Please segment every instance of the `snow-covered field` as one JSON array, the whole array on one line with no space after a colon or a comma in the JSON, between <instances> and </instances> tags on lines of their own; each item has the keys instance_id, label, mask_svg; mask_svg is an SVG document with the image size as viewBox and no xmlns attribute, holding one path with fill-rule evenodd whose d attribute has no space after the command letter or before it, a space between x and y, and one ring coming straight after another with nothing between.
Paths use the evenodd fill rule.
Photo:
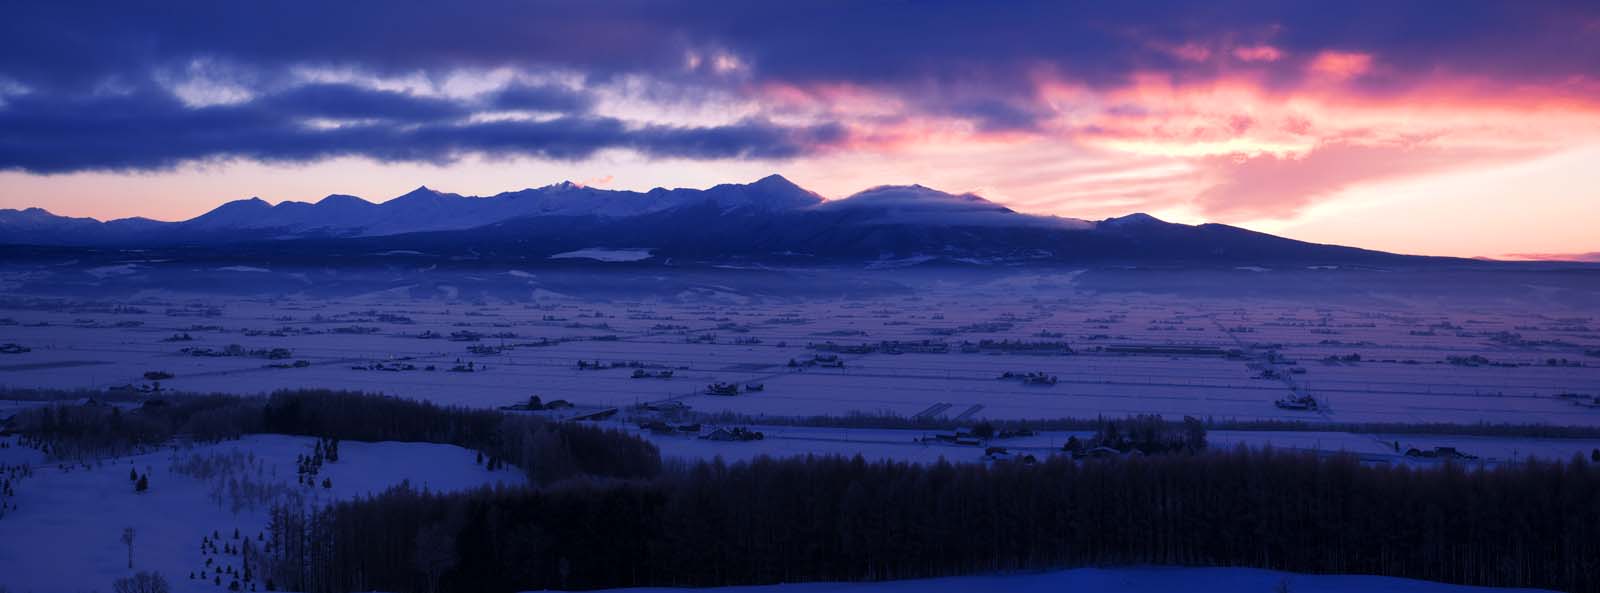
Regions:
<instances>
[{"instance_id":1,"label":"snow-covered field","mask_svg":"<svg viewBox=\"0 0 1600 593\"><path fill-rule=\"evenodd\" d=\"M639 261L653 257L651 248L642 248L621 249L615 248L587 248L578 250L560 253L549 256L550 259L589 259L606 262L626 262Z\"/></svg>"},{"instance_id":2,"label":"snow-covered field","mask_svg":"<svg viewBox=\"0 0 1600 593\"><path fill-rule=\"evenodd\" d=\"M619 593L680 593L690 591L709 593L1053 593L1073 592L1120 593L1273 593L1284 582L1292 593L1346 593L1355 592L1386 593L1451 593L1533 591L1529 590L1472 587L1413 580L1361 575L1304 575L1253 569L1228 568L1129 567L1104 569L1090 568L1034 573L861 583L812 583L696 589L640 588L610 590Z\"/></svg>"},{"instance_id":3,"label":"snow-covered field","mask_svg":"<svg viewBox=\"0 0 1600 593\"><path fill-rule=\"evenodd\" d=\"M139 298L71 304L13 300L0 309L1 339L32 351L0 355L0 385L96 389L150 385L145 372L172 373L160 385L178 390L256 393L293 386L365 390L478 407L512 404L535 394L585 405L614 407L674 398L703 412L729 411L752 415L843 415L854 411L914 415L942 403L940 416L1009 419L1135 414L1344 422L1501 422L1600 425L1600 409L1560 395L1600 396L1600 324L1593 315L1512 309L1434 310L1408 306L1319 306L1266 300L1251 302L1130 295L1038 298L934 294L863 300L728 303L682 300L653 302L545 300L534 303L484 303L383 299L364 301ZM704 385L719 381L765 384L765 391L733 397L705 396ZM1324 405L1320 412L1282 410L1272 403L1294 390L1317 397ZM1049 387L996 379L1004 372L1039 372L1058 377ZM1070 345L1072 356L1046 348L1035 354L1017 354L1017 343ZM671 379L631 379L636 368L674 371ZM843 367L806 366L815 356L837 354ZM618 368L579 370L579 360L618 364ZM908 342L944 351L918 352ZM897 351L882 348L883 342L902 342Z\"/></svg>"},{"instance_id":4,"label":"snow-covered field","mask_svg":"<svg viewBox=\"0 0 1600 593\"><path fill-rule=\"evenodd\" d=\"M927 463L943 460L955 463L984 461L986 447L924 442L935 431L756 425L740 425L764 433L761 441L717 442L676 434L662 435L618 422L610 425L638 434L656 444L664 457L688 460L708 460L719 457L728 462L752 459L759 456L837 455ZM1536 457L1548 461L1565 461L1576 455L1587 456L1600 447L1600 439L1572 439L1446 435L1389 435L1318 431L1210 431L1207 439L1212 448L1228 449L1240 445L1302 451L1347 452L1371 462L1402 463L1425 467L1440 463L1435 460L1405 458L1402 452L1412 447L1426 451L1441 446L1449 446L1478 457L1485 463L1499 463ZM1040 458L1057 453L1071 435L1083 439L1092 435L1088 432L1042 431L1033 436L990 440L984 445L1002 447L1015 454L1030 454ZM1394 442L1400 442L1401 452L1394 451Z\"/></svg>"},{"instance_id":5,"label":"snow-covered field","mask_svg":"<svg viewBox=\"0 0 1600 593\"><path fill-rule=\"evenodd\" d=\"M79 302L18 298L0 304L0 339L31 350L0 355L0 386L99 390L152 388L249 393L300 387L361 390L477 407L524 402L531 395L570 401L589 411L671 400L702 413L734 412L754 418L871 413L961 420L1118 416L1141 413L1223 419L1323 422L1487 422L1599 426L1600 322L1585 312L1426 306L1407 303L1347 305L1271 300L1213 300L1130 294L1057 294L1047 299L1002 283L986 293L954 290L866 299L725 302L719 299L591 300L548 298L525 303L421 300L393 297L355 300L143 297ZM652 436L668 455L693 458L825 453L925 460L977 457L971 449L920 445L914 435L773 426L764 442L732 444ZM1392 456L1394 440L1408 447L1455 446L1487 459L1567 458L1597 448L1593 441L1453 437L1423 438L1283 432L1213 436L1213 441ZM1283 410L1272 403L1296 390L1323 403L1319 411ZM733 397L705 394L713 381L765 387ZM1052 374L1055 384L1037 385L997 378L1006 372ZM1064 433L1013 446L1043 451L1058 447ZM837 356L841 366L808 364L818 357Z\"/></svg>"},{"instance_id":6,"label":"snow-covered field","mask_svg":"<svg viewBox=\"0 0 1600 593\"><path fill-rule=\"evenodd\" d=\"M252 482L301 493L308 503L320 503L377 493L405 481L437 491L460 490L498 483L521 484L525 476L514 468L490 472L475 462L475 452L447 445L390 442L380 443L342 442L339 461L324 464L313 487L296 485L296 456L312 454L315 439L274 435L257 435L234 441L104 460L91 466L46 464L36 450L18 446L0 449L0 465L33 464L35 473L16 484L17 497L7 500L18 507L0 518L0 585L12 591L45 593L109 590L113 580L143 569L162 572L178 592L226 591L227 579L220 586L187 577L206 568L200 548L202 538L217 532L229 543L236 528L243 538L253 538L266 529L267 503L235 509L234 499L226 493L229 481ZM248 460L232 472L201 479L175 470L174 465L196 456L231 456L236 452ZM128 569L128 549L120 540L124 528L134 528L133 569ZM129 470L148 475L149 490L135 493ZM238 556L222 556L222 561L237 563ZM323 488L321 478L328 478L332 488Z\"/></svg>"}]
</instances>

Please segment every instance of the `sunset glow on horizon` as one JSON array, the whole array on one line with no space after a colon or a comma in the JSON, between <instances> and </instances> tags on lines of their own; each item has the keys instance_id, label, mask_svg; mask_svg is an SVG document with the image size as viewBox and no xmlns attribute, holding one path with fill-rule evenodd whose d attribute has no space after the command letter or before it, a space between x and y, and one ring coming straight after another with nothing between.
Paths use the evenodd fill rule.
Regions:
<instances>
[{"instance_id":1,"label":"sunset glow on horizon","mask_svg":"<svg viewBox=\"0 0 1600 593\"><path fill-rule=\"evenodd\" d=\"M952 192L973 192L1022 212L1094 219L1144 211L1179 223L1221 222L1304 240L1418 254L1512 258L1580 258L1600 251L1600 16L1597 5L1565 2L1294 5L1234 1L1227 6L1019 4L1002 14L971 3L807 7L736 3L646 3L588 7L493 1L470 13L439 15L423 8L358 2L330 8L314 4L172 6L161 15L110 3L93 22L74 16L81 6L27 5L0 32L0 208L40 207L67 217L187 219L235 198L312 201L333 193L385 201L420 185L466 195L487 195L570 180L597 187L638 190L749 182L775 172L832 199L878 185L916 183Z\"/></svg>"}]
</instances>

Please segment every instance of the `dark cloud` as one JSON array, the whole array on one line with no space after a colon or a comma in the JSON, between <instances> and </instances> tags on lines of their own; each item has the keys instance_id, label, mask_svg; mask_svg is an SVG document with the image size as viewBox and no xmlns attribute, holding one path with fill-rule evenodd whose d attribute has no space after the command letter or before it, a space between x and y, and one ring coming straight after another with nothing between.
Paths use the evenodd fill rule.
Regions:
<instances>
[{"instance_id":1,"label":"dark cloud","mask_svg":"<svg viewBox=\"0 0 1600 593\"><path fill-rule=\"evenodd\" d=\"M1254 68L1269 85L1288 87L1303 83L1309 63L1322 51L1372 54L1373 69L1349 82L1357 91L1379 94L1407 89L1437 76L1473 76L1509 88L1569 88L1579 96L1600 78L1600 2L1450 0L1311 2L1256 0L1120 2L1020 1L1001 4L963 1L788 2L620 0L612 2L481 0L450 6L412 0L230 2L177 0L155 4L109 1L7 2L0 23L0 88L20 86L35 96L2 98L4 167L39 170L166 165L169 159L220 156L314 159L316 154L436 155L504 143L535 154L582 155L585 146L654 145L664 154L795 154L812 135L754 122L709 129L634 128L588 114L592 101L579 90L540 86L509 87L474 105L340 85L299 86L292 73L304 67L348 68L368 74L443 76L462 69L558 70L598 83L633 74L682 88L714 88L736 94L760 92L763 82L805 86L842 83L892 95L913 111L972 120L985 131L1026 130L1050 113L1036 86L1043 77L1099 88L1125 84L1134 73L1163 73L1180 82L1208 80L1232 68ZM223 71L260 97L244 106L190 109L143 87L193 71L198 65ZM486 108L566 113L555 123L457 124L464 111ZM154 156L116 153L123 130L143 130L177 142ZM689 55L733 55L745 66L737 74L685 66ZM366 126L312 132L293 122L302 117L381 120ZM1232 48L1271 46L1276 59L1247 62L1233 58ZM455 142L451 148L386 144L436 136ZM39 156L24 153L22 139L56 147ZM104 97L105 89L131 89L132 95ZM47 125L57 137L23 133ZM778 143L764 148L740 144L764 139ZM530 147L527 138L545 138L547 148Z\"/></svg>"},{"instance_id":2,"label":"dark cloud","mask_svg":"<svg viewBox=\"0 0 1600 593\"><path fill-rule=\"evenodd\" d=\"M306 84L267 95L251 103L250 108L265 110L277 115L340 120L371 119L423 122L462 117L470 113L467 107L456 102L439 98L419 97L408 93L371 89L349 84Z\"/></svg>"},{"instance_id":3,"label":"dark cloud","mask_svg":"<svg viewBox=\"0 0 1600 593\"><path fill-rule=\"evenodd\" d=\"M513 84L494 92L489 102L492 108L502 110L521 110L555 112L585 112L594 104L591 98L579 92L567 88L550 85L537 85Z\"/></svg>"},{"instance_id":4,"label":"dark cloud","mask_svg":"<svg viewBox=\"0 0 1600 593\"><path fill-rule=\"evenodd\" d=\"M754 157L785 158L801 155L842 139L843 131L838 126L786 127L755 119L719 126L635 126L614 118L569 113L549 120L472 122L461 118L467 108L439 100L333 85L291 89L238 104L192 107L157 89L82 97L60 97L34 93L12 98L0 114L0 170L59 173L89 170L163 170L191 160L246 159L268 162L305 162L343 156L363 156L382 161L449 162L467 154L582 159L608 147L630 149L650 157L710 159ZM307 117L357 120L337 127L317 126Z\"/></svg>"},{"instance_id":5,"label":"dark cloud","mask_svg":"<svg viewBox=\"0 0 1600 593\"><path fill-rule=\"evenodd\" d=\"M1552 81L1600 73L1596 31L1600 24L1600 4L1576 1L1419 0L1287 3L1270 0L1166 1L1128 3L1039 0L998 4L960 1L908 2L748 2L740 0L572 2L481 0L449 7L411 0L236 2L173 0L155 8L130 2L10 2L0 29L0 72L39 84L89 84L109 76L134 75L153 66L181 67L200 57L271 70L301 64L346 64L394 74L468 67L564 67L597 75L683 71L684 51L730 51L754 65L755 76L786 81L848 81L866 84L921 83L1025 87L1029 73L1043 67L1090 84L1118 82L1135 69L1205 74L1208 69L1173 53L1173 48L1194 44L1224 58L1226 46L1275 45L1289 57L1279 66L1288 77L1298 61L1323 50L1372 52L1407 75L1445 71L1482 73L1511 79Z\"/></svg>"}]
</instances>

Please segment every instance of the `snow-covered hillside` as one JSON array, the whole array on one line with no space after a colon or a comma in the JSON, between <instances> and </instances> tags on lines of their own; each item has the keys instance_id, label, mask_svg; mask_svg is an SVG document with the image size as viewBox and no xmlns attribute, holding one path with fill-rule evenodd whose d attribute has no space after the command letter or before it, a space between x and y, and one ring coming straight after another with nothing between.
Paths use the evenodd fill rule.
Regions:
<instances>
[{"instance_id":1,"label":"snow-covered hillside","mask_svg":"<svg viewBox=\"0 0 1600 593\"><path fill-rule=\"evenodd\" d=\"M276 484L300 493L311 504L375 494L404 481L436 491L460 490L497 483L521 484L525 474L513 468L491 472L475 462L476 453L455 446L417 443L340 443L340 460L324 464L317 478L327 478L332 487L295 485L296 456L311 454L316 439L275 435L255 435L236 441L93 462L90 466L45 464L37 451L19 445L0 449L0 465L33 464L34 473L16 483L15 509L0 517L0 587L10 591L43 593L109 590L114 580L137 571L160 571L178 592L225 591L226 587L187 578L192 570L198 575L206 562L200 551L201 539L217 531L230 541L234 530L251 539L266 529L268 505L260 504L233 511L233 498L225 493L230 481ZM232 457L236 451L247 461L232 472L203 479L175 471L175 465L199 457ZM125 528L134 528L133 569L128 568L129 549L119 540ZM149 490L136 493L129 471L148 475Z\"/></svg>"}]
</instances>

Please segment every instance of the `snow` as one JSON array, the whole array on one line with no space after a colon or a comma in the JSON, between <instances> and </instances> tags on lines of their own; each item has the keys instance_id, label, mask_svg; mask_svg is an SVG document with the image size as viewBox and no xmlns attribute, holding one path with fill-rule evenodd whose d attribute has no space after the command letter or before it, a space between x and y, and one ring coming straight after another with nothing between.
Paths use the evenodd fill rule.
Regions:
<instances>
[{"instance_id":1,"label":"snow","mask_svg":"<svg viewBox=\"0 0 1600 593\"><path fill-rule=\"evenodd\" d=\"M628 262L645 260L653 257L653 248L600 248L596 247L576 250L551 255L548 259L590 259L607 262Z\"/></svg>"},{"instance_id":2,"label":"snow","mask_svg":"<svg viewBox=\"0 0 1600 593\"><path fill-rule=\"evenodd\" d=\"M97 278L105 278L115 276L131 275L139 272L141 267L137 264L121 264L119 265L102 266L88 269L84 272Z\"/></svg>"},{"instance_id":3,"label":"snow","mask_svg":"<svg viewBox=\"0 0 1600 593\"><path fill-rule=\"evenodd\" d=\"M435 300L412 300L409 285L344 300L216 298L196 300L149 292L122 302L144 310L115 312L0 305L4 339L33 349L23 354L0 354L0 386L76 389L141 384L146 371L161 370L177 375L162 385L176 390L249 393L304 386L369 391L477 407L498 407L536 394L593 406L624 406L674 397L700 412L777 416L845 415L854 412L913 415L935 403L949 403L952 415L979 404L978 418L1015 420L1136 414L1311 422L1502 422L1600 426L1600 409L1579 407L1560 393L1600 394L1600 360L1583 352L1600 349L1600 326L1583 313L1505 309L1457 311L1420 307L1314 305L1266 300L1179 299L1150 295L1084 295L1072 293L1073 274L1024 275L978 287L953 286L916 295L844 300L786 301L751 296L732 287L706 283L660 300L589 301L540 284L529 288L534 302L453 302L454 284L429 286ZM1297 386L1327 404L1320 412L1287 411L1271 404L1290 390L1286 382L1259 378L1261 362L1213 356L1127 355L1094 349L1142 344L1229 347L1268 343L1305 373L1290 376ZM844 369L790 368L786 363L819 353L807 344L874 345L884 340L945 342L952 350L936 354L842 354ZM285 347L310 367L278 370L259 357L187 357L181 347L222 348L231 343L250 349ZM1071 356L960 352L961 342L1065 340L1079 353ZM671 381L632 381L628 371L578 371L575 360L638 361L678 370ZM351 365L400 359L444 369L467 359L490 367L478 373L355 371ZM731 398L701 395L705 383L764 381L765 392ZM995 378L1008 370L1058 375L1059 384L1041 388ZM461 329L482 333L480 342L417 339L425 330L446 336ZM1519 366L1448 365L1448 357L1475 355ZM184 313L195 303L216 308L212 317ZM1528 344L1495 342L1500 332L1518 333ZM1328 362L1328 357L1360 353L1360 363ZM339 333L350 326L377 328L374 333ZM507 348L493 354L470 353L471 347ZM378 314L402 315L409 323L380 320ZM182 331L192 342L163 341ZM1582 366L1549 366L1552 357ZM1428 329L1446 322L1463 329ZM1047 302L1034 295L1065 294Z\"/></svg>"},{"instance_id":4,"label":"snow","mask_svg":"<svg viewBox=\"0 0 1600 593\"><path fill-rule=\"evenodd\" d=\"M874 429L750 424L738 425L764 433L762 441L722 442L703 440L687 434L656 434L619 421L601 424L632 432L656 444L664 457L688 460L708 460L719 457L729 462L747 460L762 456L782 457L812 454L852 457L860 454L867 459L930 463L942 460L957 463L983 461L984 447L922 441L943 430ZM1475 437L1455 435L1389 435L1318 431L1258 431L1214 430L1207 435L1210 448L1225 450L1241 445L1291 451L1343 452L1356 455L1365 461L1423 466L1437 465L1437 460L1406 458L1403 452L1411 447L1427 451L1439 446L1451 446L1480 458L1483 463L1492 464L1536 457L1548 461L1564 461L1600 447L1600 439L1541 439L1525 437ZM1040 431L1034 436L991 440L986 444L1041 458L1059 453L1069 437L1088 438L1090 431ZM1401 444L1399 453L1393 450L1395 440ZM711 430L711 426L702 426L702 433Z\"/></svg>"},{"instance_id":5,"label":"snow","mask_svg":"<svg viewBox=\"0 0 1600 593\"><path fill-rule=\"evenodd\" d=\"M1360 575L1306 575L1254 569L1228 568L1129 567L1125 568L1089 568L1031 573L858 583L805 583L762 586L712 587L692 590L707 593L1047 593L1076 592L1111 593L1214 593L1271 592L1285 579L1293 593L1453 593L1534 591L1526 589L1504 589L1462 586L1407 579ZM672 588L630 588L608 590L614 593L679 593L691 590Z\"/></svg>"},{"instance_id":6,"label":"snow","mask_svg":"<svg viewBox=\"0 0 1600 593\"><path fill-rule=\"evenodd\" d=\"M1600 394L1600 360L1584 352L1600 349L1600 317L1591 309L1530 308L1524 304L1457 308L1402 301L1330 302L1079 292L1073 272L1022 274L976 286L952 280L912 294L811 300L755 295L709 280L658 298L586 300L539 275L501 268L484 272L533 283L521 302L484 299L446 283L428 286L429 299L411 299L411 284L348 299L222 297L150 290L126 297L53 305L12 298L0 303L3 337L32 351L0 355L0 386L88 389L145 383L145 371L175 373L163 386L182 391L256 394L298 386L358 390L481 408L522 402L534 394L595 409L674 399L697 412L746 414L765 440L728 443L646 434L668 458L739 460L764 455L840 454L913 461L981 462L980 448L920 444L924 431L785 426L773 417L881 413L911 416L935 404L949 404L945 419L980 405L969 421L1160 414L1169 417L1305 421L1313 430L1273 432L1211 431L1212 447L1255 446L1354 453L1375 462L1417 464L1392 449L1452 446L1492 463L1528 458L1565 459L1600 447L1595 439L1353 434L1314 429L1319 423L1370 422L1540 423L1600 427L1600 409L1581 407L1560 393ZM260 530L264 509L234 512L211 501L205 481L170 472L170 451L135 457L132 466L151 472L151 491L135 495L127 483L128 458L67 472L51 466L19 484L18 511L0 519L0 583L15 591L102 590L128 570L118 535L124 525L138 529L135 564L167 573L182 592L187 584L200 536L216 529ZM728 589L815 592L1042 590L1168 591L1219 581L1211 590L1270 591L1282 574L1221 569L1087 570L895 583ZM436 445L348 442L342 460L323 469L335 486L323 499L372 493L405 480L439 490L524 479L518 472L486 473L466 450ZM945 353L842 353L843 369L788 367L820 352L807 344L875 345L884 340L945 342ZM199 452L249 451L288 477L295 455L310 451L309 439L260 436L195 449ZM1266 344L1303 370L1289 381L1328 404L1321 412L1285 411L1271 405L1291 389L1287 382L1259 378ZM1293 590L1467 591L1393 579L1295 575ZM1078 354L1067 356L961 352L963 341L1069 341ZM288 348L306 368L271 368L263 357L191 357L181 347L222 349L232 343L249 349ZM1251 348L1255 358L1116 353L1098 348L1137 345ZM629 362L675 371L671 379L630 379L630 369L577 370L579 360ZM1036 455L1055 452L1070 434L1058 431L993 444ZM621 262L650 257L650 249L590 248L560 255ZM765 383L765 391L730 397L704 395L706 383ZM1058 375L1060 383L1044 388L996 378L1009 370ZM39 462L36 451L0 448L0 463ZM404 360L420 368L405 372L356 370L351 367ZM475 343L417 337L464 330L483 335ZM1510 366L1449 364L1451 357L1478 356ZM39 403L0 401L0 418ZM475 362L481 373L445 373L457 360ZM137 272L130 263L97 270L100 275ZM1327 360L1356 352L1361 362ZM642 432L619 419L605 425ZM166 341L183 332L193 341Z\"/></svg>"},{"instance_id":7,"label":"snow","mask_svg":"<svg viewBox=\"0 0 1600 593\"><path fill-rule=\"evenodd\" d=\"M951 194L918 185L905 186L882 186L871 188L845 198L823 202L812 207L816 211L850 211L858 217L853 222L857 224L920 224L938 226L1011 226L1022 227L1035 226L1072 229L1092 229L1092 223L1076 219L1018 214L1002 205L972 194Z\"/></svg>"},{"instance_id":8,"label":"snow","mask_svg":"<svg viewBox=\"0 0 1600 593\"><path fill-rule=\"evenodd\" d=\"M188 580L187 575L203 566L198 542L214 530L230 534L235 527L250 537L265 529L267 508L257 507L235 512L210 497L212 482L171 471L172 461L193 454L224 454L238 450L262 460L261 473L243 472L257 479L282 483L322 502L377 493L408 479L413 486L442 491L466 489L497 483L524 484L524 475L517 469L490 472L475 463L476 452L447 445L388 442L380 443L340 442L341 460L324 464L320 476L332 479L332 489L297 487L293 481L296 455L312 453L314 438L256 434L238 441L199 446L176 452L168 450L92 463L93 467L41 465L17 486L16 509L0 519L0 583L14 591L38 592L108 590L112 581L140 569L163 572L176 591L216 591L214 585ZM20 446L0 449L0 463L40 462L37 452ZM124 527L135 528L134 570L127 569L127 548L118 541ZM130 467L149 475L149 491L135 494L129 480Z\"/></svg>"}]
</instances>

